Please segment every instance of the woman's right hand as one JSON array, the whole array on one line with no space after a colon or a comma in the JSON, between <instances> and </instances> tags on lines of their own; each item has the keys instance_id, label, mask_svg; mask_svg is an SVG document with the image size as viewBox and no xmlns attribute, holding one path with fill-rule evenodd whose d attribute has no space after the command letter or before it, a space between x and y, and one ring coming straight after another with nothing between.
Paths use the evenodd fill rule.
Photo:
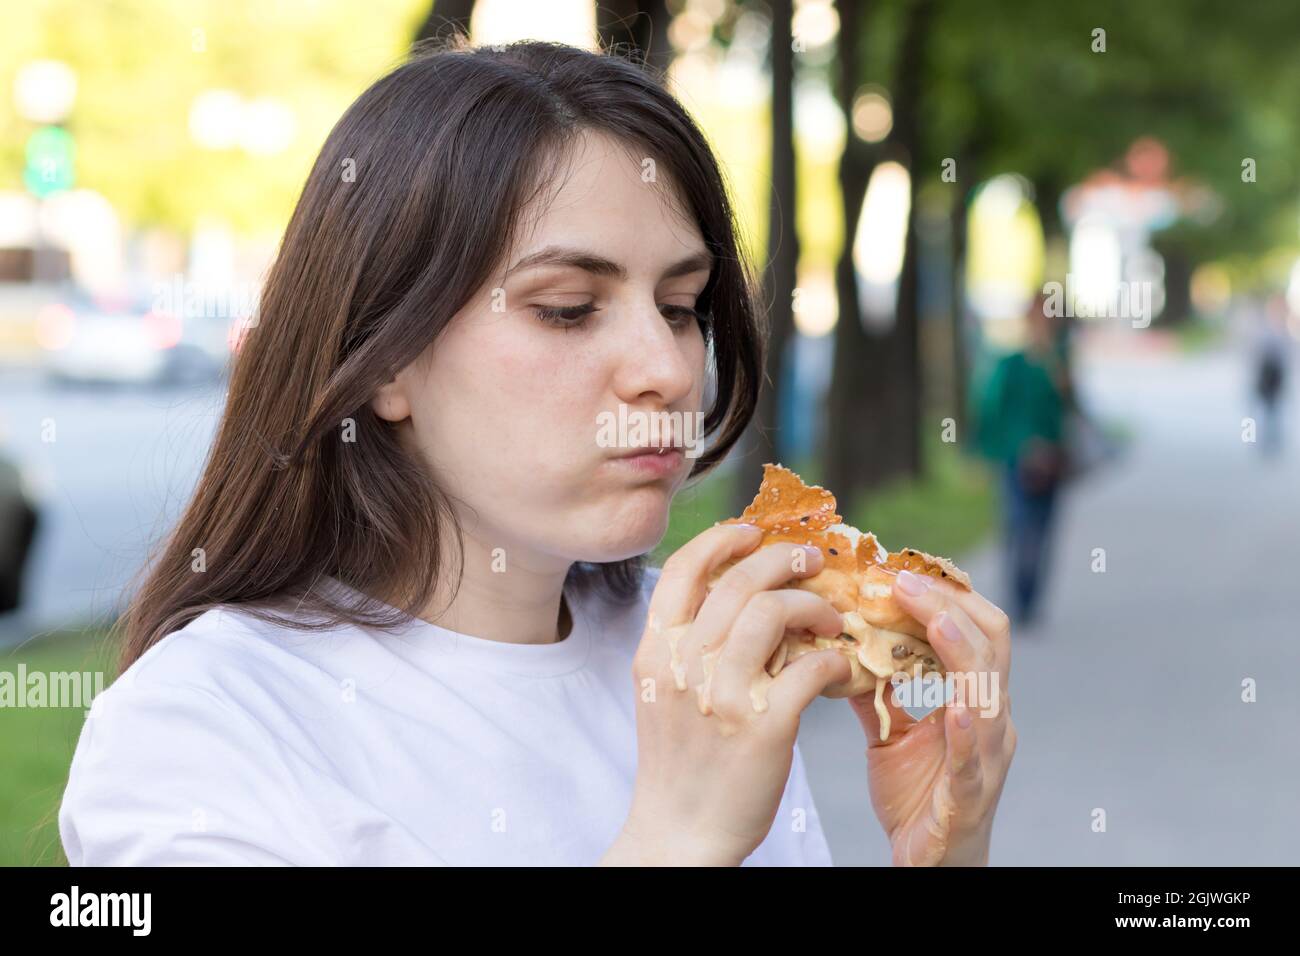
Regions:
<instances>
[{"instance_id":1,"label":"woman's right hand","mask_svg":"<svg viewBox=\"0 0 1300 956\"><path fill-rule=\"evenodd\" d=\"M647 624L633 666L637 697L638 768L631 810L622 832L602 863L737 865L759 845L771 828L789 776L801 713L829 684L849 679L851 665L834 649L808 653L787 664L773 680L764 667L789 628L831 636L842 631L842 616L821 596L780 585L821 571L824 558L819 550L783 542L755 550L762 534L754 525L716 525L690 541L666 560L651 600ZM718 566L742 557L708 590L710 575Z\"/></svg>"}]
</instances>

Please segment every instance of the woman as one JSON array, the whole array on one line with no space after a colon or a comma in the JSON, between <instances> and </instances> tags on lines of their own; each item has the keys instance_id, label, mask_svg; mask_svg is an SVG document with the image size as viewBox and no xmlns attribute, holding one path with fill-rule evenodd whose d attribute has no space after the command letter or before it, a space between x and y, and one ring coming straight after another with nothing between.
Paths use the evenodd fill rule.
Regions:
<instances>
[{"instance_id":1,"label":"woman","mask_svg":"<svg viewBox=\"0 0 1300 956\"><path fill-rule=\"evenodd\" d=\"M1260 450L1264 456L1272 458L1279 454L1284 431L1281 420L1290 345L1286 328L1287 324L1288 308L1285 296L1279 294L1271 297L1260 317L1261 325L1255 336L1253 361L1254 365L1254 389L1260 412L1260 419L1257 436Z\"/></svg>"},{"instance_id":2,"label":"woman","mask_svg":"<svg viewBox=\"0 0 1300 956\"><path fill-rule=\"evenodd\" d=\"M1076 408L1069 370L1068 340L1050 311L1047 296L1039 294L1026 312L1024 345L1000 357L992 367L979 400L977 416L982 452L999 466L1001 473L1006 565L1012 619L1021 627L1033 627L1039 616L1042 588L1049 562L1054 515L1068 464L1065 430L1067 416Z\"/></svg>"},{"instance_id":3,"label":"woman","mask_svg":"<svg viewBox=\"0 0 1300 956\"><path fill-rule=\"evenodd\" d=\"M820 553L796 564L781 547L755 550L756 530L718 525L688 543L657 573L642 574L643 557L664 535L673 492L723 458L753 414L762 359L750 276L744 272L721 175L704 138L677 102L632 63L559 45L527 42L497 50L456 47L414 59L375 84L343 115L310 174L233 372L224 418L197 491L126 615L124 673L96 702L78 747L59 821L72 864L266 863L271 864L829 864L830 858L794 740L802 708L849 669L834 651L805 656L773 682L768 710L755 713L743 689L788 627L838 631L840 618L822 599L781 585L820 568ZM1005 708L988 719L950 708L871 750L870 792L900 862L982 863L1014 736ZM1007 671L1007 621L989 602L936 585L904 600L931 629L949 669ZM703 416L708 450L688 458L680 433L609 445L596 441L598 420L620 408L639 415ZM723 640L708 717L675 684L671 657L697 685L706 646ZM747 555L705 600L707 572L734 555Z\"/></svg>"}]
</instances>

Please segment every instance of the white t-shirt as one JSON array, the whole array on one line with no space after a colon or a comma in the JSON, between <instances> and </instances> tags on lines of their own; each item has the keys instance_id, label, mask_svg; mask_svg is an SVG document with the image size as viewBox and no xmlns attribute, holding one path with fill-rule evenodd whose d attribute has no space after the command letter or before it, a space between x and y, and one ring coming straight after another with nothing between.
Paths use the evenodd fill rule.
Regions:
<instances>
[{"instance_id":1,"label":"white t-shirt","mask_svg":"<svg viewBox=\"0 0 1300 956\"><path fill-rule=\"evenodd\" d=\"M620 608L584 588L566 592L574 626L563 641L545 645L513 644L467 636L413 618L397 633L347 626L310 633L272 626L230 607L212 609L157 643L96 699L80 735L59 817L61 839L71 865L279 864L322 865L586 865L597 863L619 833L630 806L637 760L632 664L657 572L649 572L640 599ZM773 828L746 865L831 865L831 860L798 748Z\"/></svg>"}]
</instances>

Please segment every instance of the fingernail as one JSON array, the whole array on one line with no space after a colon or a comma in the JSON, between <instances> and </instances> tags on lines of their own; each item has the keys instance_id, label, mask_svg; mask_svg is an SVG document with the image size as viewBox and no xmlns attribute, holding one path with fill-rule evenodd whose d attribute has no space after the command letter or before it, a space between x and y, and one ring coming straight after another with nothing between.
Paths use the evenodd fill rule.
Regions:
<instances>
[{"instance_id":1,"label":"fingernail","mask_svg":"<svg viewBox=\"0 0 1300 956\"><path fill-rule=\"evenodd\" d=\"M897 577L897 586L905 593L914 596L919 596L928 590L930 584L921 576L905 570L901 570Z\"/></svg>"},{"instance_id":2,"label":"fingernail","mask_svg":"<svg viewBox=\"0 0 1300 956\"><path fill-rule=\"evenodd\" d=\"M954 642L962 640L964 636L957 624L947 612L942 612L942 617L939 628L945 637Z\"/></svg>"},{"instance_id":3,"label":"fingernail","mask_svg":"<svg viewBox=\"0 0 1300 956\"><path fill-rule=\"evenodd\" d=\"M962 728L969 728L972 722L972 716L968 708L962 706L959 710L956 719L958 725Z\"/></svg>"},{"instance_id":4,"label":"fingernail","mask_svg":"<svg viewBox=\"0 0 1300 956\"><path fill-rule=\"evenodd\" d=\"M735 525L737 528L749 530L759 530L759 527L757 525L750 523L739 523Z\"/></svg>"},{"instance_id":5,"label":"fingernail","mask_svg":"<svg viewBox=\"0 0 1300 956\"><path fill-rule=\"evenodd\" d=\"M815 555L821 555L822 553L819 547L814 546L804 545L802 547L810 556Z\"/></svg>"}]
</instances>

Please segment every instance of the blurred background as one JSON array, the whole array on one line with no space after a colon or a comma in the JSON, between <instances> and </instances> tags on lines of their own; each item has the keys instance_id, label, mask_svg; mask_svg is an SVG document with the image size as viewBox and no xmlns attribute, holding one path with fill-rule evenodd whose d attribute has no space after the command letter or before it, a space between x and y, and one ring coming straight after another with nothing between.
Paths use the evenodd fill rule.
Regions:
<instances>
[{"instance_id":1,"label":"blurred background","mask_svg":"<svg viewBox=\"0 0 1300 956\"><path fill-rule=\"evenodd\" d=\"M118 0L108 3L32 0L7 7L0 35L0 865L63 863L54 818L85 708L39 706L14 690L33 673L115 676L105 634L130 582L189 497L223 405L228 364L257 308L260 285L317 148L348 103L419 41L462 31L486 45L533 37L617 49L660 70L708 135L725 167L772 325L769 387L748 437L716 473L680 494L660 556L749 502L765 461L780 461L836 492L844 516L888 545L952 555L1014 620L1013 702L1021 742L997 818L993 864L1286 864L1300 855L1298 704L1286 675L1300 660L1293 573L1300 555L1300 440L1293 363L1300 323L1300 9L1284 0L1156 4L925 0L604 0ZM862 731L844 702L818 700L799 734L836 863L885 864L889 849L866 800Z\"/></svg>"}]
</instances>

